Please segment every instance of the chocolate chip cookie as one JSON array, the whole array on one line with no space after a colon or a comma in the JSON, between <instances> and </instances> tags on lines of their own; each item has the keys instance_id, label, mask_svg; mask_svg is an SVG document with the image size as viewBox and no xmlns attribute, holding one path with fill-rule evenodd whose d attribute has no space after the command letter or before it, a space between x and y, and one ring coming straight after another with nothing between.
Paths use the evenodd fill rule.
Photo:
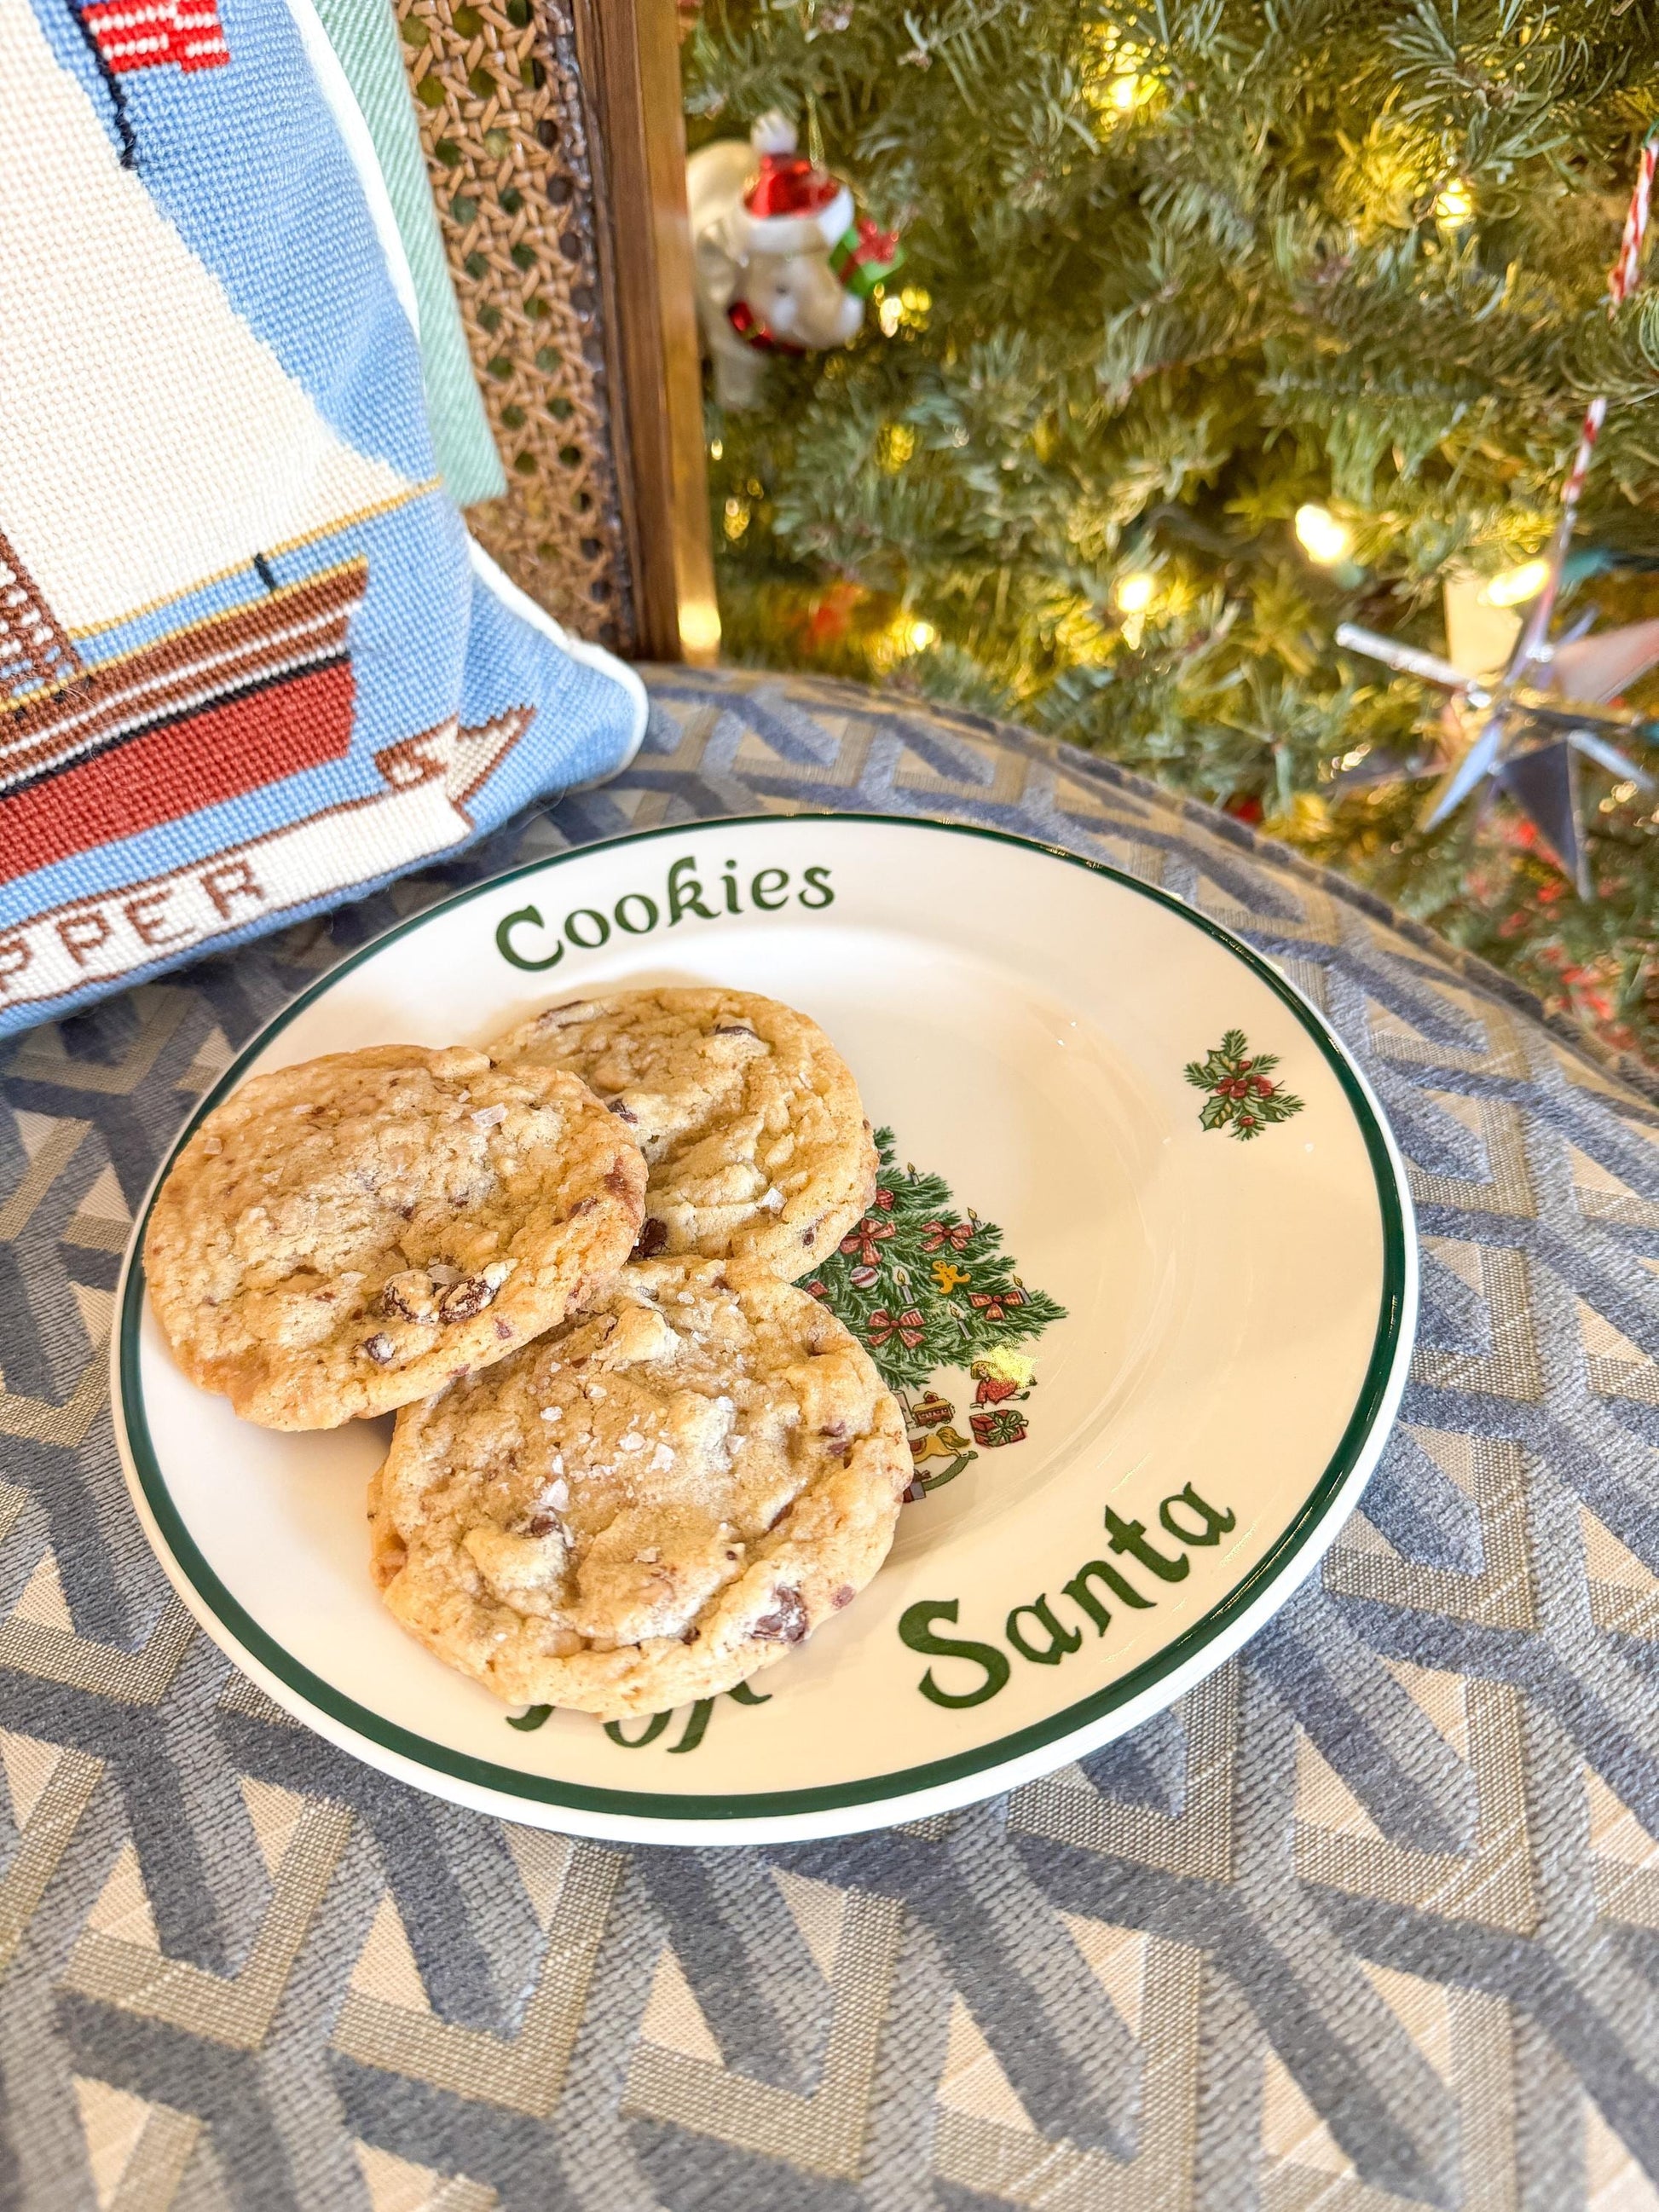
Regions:
<instances>
[{"instance_id":1,"label":"chocolate chip cookie","mask_svg":"<svg viewBox=\"0 0 1659 2212\"><path fill-rule=\"evenodd\" d=\"M494 1042L489 1049L501 1060L569 1069L589 1084L637 1139L649 1165L646 1218L636 1255L736 1256L760 1261L789 1280L805 1274L859 1219L874 1189L876 1153L854 1078L823 1031L810 1018L767 997L714 988L659 988L614 991L559 1004Z\"/></svg>"},{"instance_id":2,"label":"chocolate chip cookie","mask_svg":"<svg viewBox=\"0 0 1659 2212\"><path fill-rule=\"evenodd\" d=\"M860 1345L825 1308L755 1263L694 1261L636 1263L587 1315L399 1414L391 1453L369 1490L374 1571L392 1613L426 1647L510 1703L554 1704L611 1717L658 1711L722 1692L784 1656L867 1584L889 1551L911 1463L899 1410Z\"/></svg>"},{"instance_id":3,"label":"chocolate chip cookie","mask_svg":"<svg viewBox=\"0 0 1659 2212\"><path fill-rule=\"evenodd\" d=\"M273 1429L317 1429L394 1408L505 1356L590 1301L623 1263L640 1231L647 1168L629 1132L568 1072L527 1063L502 1067L480 1050L390 1045L325 1057L251 1079L206 1117L179 1155L156 1200L143 1246L150 1297L179 1364L196 1383L228 1396L239 1414Z\"/></svg>"}]
</instances>

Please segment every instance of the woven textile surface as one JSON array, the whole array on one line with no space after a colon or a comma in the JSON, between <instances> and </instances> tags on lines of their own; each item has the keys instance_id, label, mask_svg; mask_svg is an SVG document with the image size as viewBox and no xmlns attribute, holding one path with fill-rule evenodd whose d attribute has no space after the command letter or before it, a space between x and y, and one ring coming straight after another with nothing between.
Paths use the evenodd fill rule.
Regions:
<instances>
[{"instance_id":1,"label":"woven textile surface","mask_svg":"<svg viewBox=\"0 0 1659 2212\"><path fill-rule=\"evenodd\" d=\"M9 1042L0 1052L0 2203L48 2212L312 2207L380 2212L1632 2212L1659 2205L1659 1115L1633 1088L1578 1056L1484 974L1224 823L1115 771L969 719L807 680L659 672L646 747L621 781L520 823L458 864ZM144 1547L118 1472L103 1381L112 1290L130 1216L181 1115L258 1024L355 943L456 884L540 853L667 820L824 806L953 817L1060 842L1157 881L1237 930L1314 997L1367 1068L1410 1162L1425 1253L1424 1319L1402 1426L1321 1574L1235 1662L1135 1736L1000 1802L848 1842L732 1853L576 1844L454 1809L362 1768L285 1718L192 1628Z\"/></svg>"}]
</instances>

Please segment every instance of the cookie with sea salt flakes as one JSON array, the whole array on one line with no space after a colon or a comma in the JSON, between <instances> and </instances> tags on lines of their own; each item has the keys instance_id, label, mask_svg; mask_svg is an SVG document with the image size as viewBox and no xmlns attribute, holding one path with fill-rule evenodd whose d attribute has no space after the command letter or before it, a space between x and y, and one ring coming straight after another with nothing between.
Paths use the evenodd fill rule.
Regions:
<instances>
[{"instance_id":1,"label":"cookie with sea salt flakes","mask_svg":"<svg viewBox=\"0 0 1659 2212\"><path fill-rule=\"evenodd\" d=\"M852 1228L875 1189L876 1152L854 1078L821 1029L808 1018L768 997L716 988L620 989L559 1004L500 1038L489 1048L502 1059L568 1068L592 1086L636 1137L649 1166L646 1216L637 1256L695 1255L756 1259L789 1280L801 1277Z\"/></svg>"},{"instance_id":2,"label":"cookie with sea salt flakes","mask_svg":"<svg viewBox=\"0 0 1659 2212\"><path fill-rule=\"evenodd\" d=\"M860 1345L823 1306L752 1262L636 1262L590 1313L399 1415L390 1455L369 1488L374 1571L391 1612L428 1650L511 1703L562 1705L610 1718L658 1711L725 1691L781 1656L853 1600L886 1558L911 1464L901 1413Z\"/></svg>"},{"instance_id":3,"label":"cookie with sea salt flakes","mask_svg":"<svg viewBox=\"0 0 1659 2212\"><path fill-rule=\"evenodd\" d=\"M252 1079L207 1116L178 1157L157 1198L146 1235L143 1260L153 1304L180 1367L199 1386L228 1395L238 1413L276 1430L319 1429L392 1409L505 1355L581 1308L624 1263L641 1222L646 1166L630 1135L573 1074L547 1066L500 1066L483 1050L392 1045L328 1056Z\"/></svg>"}]
</instances>

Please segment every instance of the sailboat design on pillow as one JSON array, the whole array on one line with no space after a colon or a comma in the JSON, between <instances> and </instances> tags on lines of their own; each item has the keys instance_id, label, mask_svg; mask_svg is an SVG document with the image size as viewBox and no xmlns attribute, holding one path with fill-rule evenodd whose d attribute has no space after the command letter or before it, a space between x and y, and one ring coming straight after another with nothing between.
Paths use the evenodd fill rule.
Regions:
<instances>
[{"instance_id":1,"label":"sailboat design on pillow","mask_svg":"<svg viewBox=\"0 0 1659 2212\"><path fill-rule=\"evenodd\" d=\"M368 589L368 564L361 556L313 567L331 537L423 489L340 440L114 152L82 88L54 65L30 71L32 94L52 100L56 161L9 181L37 268L61 272L35 321L0 331L0 382L23 422L61 424L77 443L68 456L41 437L7 440L0 454L0 881L345 754L353 722L349 626ZM84 415L61 405L64 388L98 395ZM106 251L94 273L85 268L89 228ZM118 468L88 469L100 447L119 454ZM142 642L123 643L136 616L148 617Z\"/></svg>"},{"instance_id":2,"label":"sailboat design on pillow","mask_svg":"<svg viewBox=\"0 0 1659 2212\"><path fill-rule=\"evenodd\" d=\"M23 909L0 928L0 1014L108 981L405 868L475 834L467 807L535 717L526 702L464 728L455 710L467 604L450 588L448 627L422 628L408 576L465 568L465 540L434 477L421 482L348 440L155 198L143 173L149 149L117 87L102 33L103 88L114 97L114 137L95 88L55 54L28 0L0 0L0 81L27 109L28 151L0 177L4 231L22 252L31 313L0 315L0 410L22 434L0 435L0 891L15 884ZM374 338L410 366L372 387L393 414L420 391L410 332ZM168 158L190 143L193 190L215 189L212 157L175 118ZM233 52L216 27L211 76L234 76ZM102 856L152 830L129 872ZM368 607L365 676L353 673L354 627ZM301 249L278 234L267 289ZM392 590L370 592L377 546L387 552ZM42 896L32 906L22 880L40 876Z\"/></svg>"},{"instance_id":3,"label":"sailboat design on pillow","mask_svg":"<svg viewBox=\"0 0 1659 2212\"><path fill-rule=\"evenodd\" d=\"M133 834L346 753L352 727L353 688L347 641L348 623L367 589L367 563L360 558L175 629L151 643L100 663L84 660L7 538L0 538L0 672L15 685L0 726L0 879L9 879L84 850L112 835Z\"/></svg>"}]
</instances>

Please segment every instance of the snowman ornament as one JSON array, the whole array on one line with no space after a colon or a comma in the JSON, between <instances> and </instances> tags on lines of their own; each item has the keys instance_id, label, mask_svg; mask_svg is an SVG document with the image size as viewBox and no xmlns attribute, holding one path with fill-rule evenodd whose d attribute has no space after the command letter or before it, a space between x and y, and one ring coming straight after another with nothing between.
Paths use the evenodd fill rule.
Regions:
<instances>
[{"instance_id":1,"label":"snowman ornament","mask_svg":"<svg viewBox=\"0 0 1659 2212\"><path fill-rule=\"evenodd\" d=\"M688 160L688 204L694 247L699 323L714 365L716 396L722 407L741 409L756 405L768 353L819 350L849 344L862 327L866 298L900 261L896 237L856 216L849 187L797 153L797 131L786 118L774 112L754 125L749 141L717 140L698 149Z\"/></svg>"}]
</instances>

